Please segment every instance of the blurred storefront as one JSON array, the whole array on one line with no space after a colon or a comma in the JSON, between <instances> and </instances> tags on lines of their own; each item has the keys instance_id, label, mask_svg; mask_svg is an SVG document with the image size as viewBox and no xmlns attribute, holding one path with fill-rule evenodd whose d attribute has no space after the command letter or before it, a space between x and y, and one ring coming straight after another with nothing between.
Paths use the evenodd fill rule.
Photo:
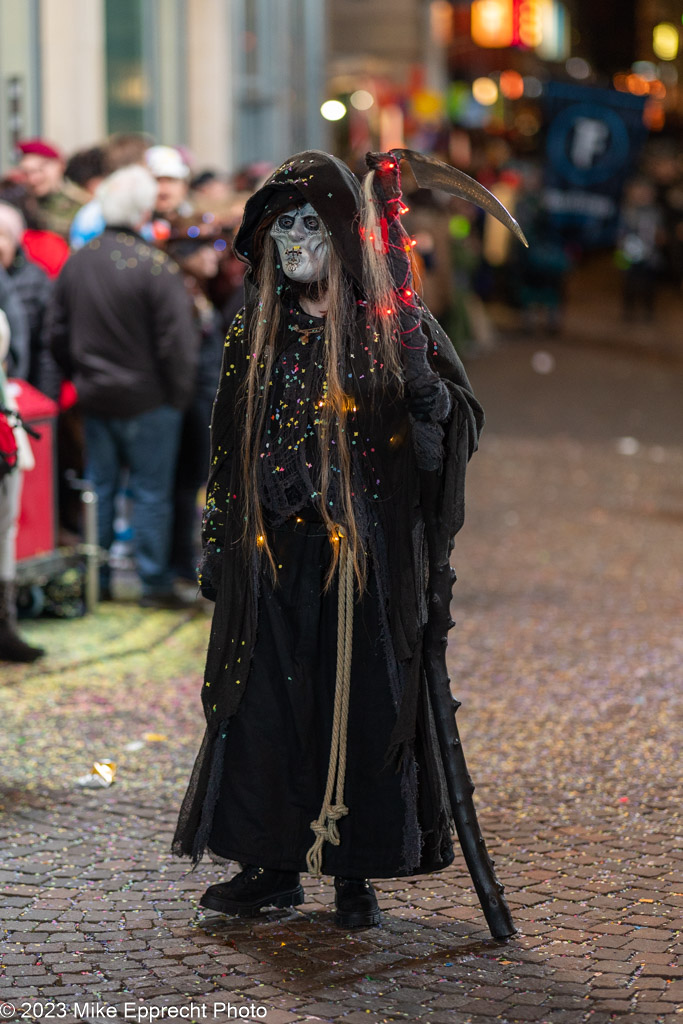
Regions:
<instances>
[{"instance_id":1,"label":"blurred storefront","mask_svg":"<svg viewBox=\"0 0 683 1024\"><path fill-rule=\"evenodd\" d=\"M354 156L365 148L406 144L447 153L455 146L450 155L462 166L462 154L458 147L463 135L481 130L493 135L505 133L516 135L522 149L537 149L541 120L538 103L543 81L554 75L572 55L572 0L426 0L336 0L330 8L327 95L341 105L334 109L338 145Z\"/></svg>"},{"instance_id":2,"label":"blurred storefront","mask_svg":"<svg viewBox=\"0 0 683 1024\"><path fill-rule=\"evenodd\" d=\"M326 92L329 102L333 102L332 115L336 122L335 147L354 163L368 148L385 149L410 142L422 149L432 149L445 117L445 100L448 84L447 49L451 28L452 4L446 0L335 0L328 7L328 54Z\"/></svg>"},{"instance_id":3,"label":"blurred storefront","mask_svg":"<svg viewBox=\"0 0 683 1024\"><path fill-rule=\"evenodd\" d=\"M117 131L144 131L163 143L188 146L200 164L232 169L250 161L276 161L297 148L326 143L326 123L321 117L326 5L318 0L0 0L0 167L8 168L16 139L39 134L58 143L68 153Z\"/></svg>"},{"instance_id":4,"label":"blurred storefront","mask_svg":"<svg viewBox=\"0 0 683 1024\"><path fill-rule=\"evenodd\" d=\"M465 167L470 140L478 134L507 141L519 155L543 152L545 126L544 91L551 81L642 96L646 127L652 134L673 137L683 124L681 0L377 0L0 0L0 165L8 167L15 138L42 133L70 152L120 130L144 130L160 142L187 145L201 164L233 168L253 161L278 161L284 154L309 146L330 147L353 160L367 149L404 144L443 153Z\"/></svg>"},{"instance_id":5,"label":"blurred storefront","mask_svg":"<svg viewBox=\"0 0 683 1024\"><path fill-rule=\"evenodd\" d=\"M683 92L678 85L683 57L681 0L613 0L597 4L588 0L337 0L329 5L327 97L338 146L355 155L367 142L379 147L404 142L443 149L443 132L454 128L506 137L520 153L541 153L544 143L544 90L548 82L564 82L578 87L608 89L643 97L644 125L650 132L676 135L683 120Z\"/></svg>"}]
</instances>

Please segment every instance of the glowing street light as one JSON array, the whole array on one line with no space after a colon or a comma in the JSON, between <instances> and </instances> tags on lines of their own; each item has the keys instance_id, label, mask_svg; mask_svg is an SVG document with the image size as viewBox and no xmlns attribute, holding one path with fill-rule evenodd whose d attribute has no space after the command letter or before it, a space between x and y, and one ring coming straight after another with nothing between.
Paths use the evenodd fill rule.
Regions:
<instances>
[{"instance_id":1,"label":"glowing street light","mask_svg":"<svg viewBox=\"0 0 683 1024\"><path fill-rule=\"evenodd\" d=\"M341 101L335 100L327 100L321 105L320 112L323 118L329 121L336 121L340 120L345 116L347 109L345 105Z\"/></svg>"}]
</instances>

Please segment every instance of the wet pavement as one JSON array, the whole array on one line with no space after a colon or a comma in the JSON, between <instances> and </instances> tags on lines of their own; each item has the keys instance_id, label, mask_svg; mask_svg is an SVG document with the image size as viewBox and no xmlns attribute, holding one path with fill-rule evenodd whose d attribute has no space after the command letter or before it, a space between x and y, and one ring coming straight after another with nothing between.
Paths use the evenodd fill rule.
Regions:
<instances>
[{"instance_id":1,"label":"wet pavement","mask_svg":"<svg viewBox=\"0 0 683 1024\"><path fill-rule=\"evenodd\" d=\"M474 780L479 817L520 933L505 945L491 941L461 858L439 875L376 883L385 918L381 928L346 934L332 925L332 881L305 878L306 903L295 911L272 911L251 922L197 910L197 897L226 871L206 861L194 873L167 853L178 805L200 737L199 684L208 616L142 611L129 604L103 605L96 616L70 622L34 622L24 632L50 649L43 665L0 669L0 712L6 737L0 757L2 919L6 932L0 959L0 995L29 1019L98 1019L111 1010L128 1020L171 1019L349 1022L414 1021L466 1024L500 1021L588 1024L625 1020L650 1024L677 1019L683 1003L683 861L681 817L681 685L683 673L683 421L680 366L619 352L541 340L507 345L468 366L489 423L469 474L467 521L453 553L458 576L449 659L463 744ZM79 789L73 782L103 758L117 762L116 782L106 790Z\"/></svg>"}]
</instances>

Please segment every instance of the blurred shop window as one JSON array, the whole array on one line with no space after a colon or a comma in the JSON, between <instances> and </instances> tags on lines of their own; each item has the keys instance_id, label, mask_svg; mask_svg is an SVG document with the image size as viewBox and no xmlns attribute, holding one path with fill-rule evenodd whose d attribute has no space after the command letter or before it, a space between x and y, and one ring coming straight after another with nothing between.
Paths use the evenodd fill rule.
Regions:
<instances>
[{"instance_id":1,"label":"blurred shop window","mask_svg":"<svg viewBox=\"0 0 683 1024\"><path fill-rule=\"evenodd\" d=\"M156 126L155 91L153 87L156 64L154 21L155 15L154 7L145 0L105 0L107 123L108 133L145 131L154 134Z\"/></svg>"},{"instance_id":2,"label":"blurred shop window","mask_svg":"<svg viewBox=\"0 0 683 1024\"><path fill-rule=\"evenodd\" d=\"M231 17L235 79L235 129L236 147L244 163L267 161L279 162L285 153L322 144L324 132L319 111L324 77L323 56L325 49L325 4L317 0L231 0Z\"/></svg>"}]
</instances>

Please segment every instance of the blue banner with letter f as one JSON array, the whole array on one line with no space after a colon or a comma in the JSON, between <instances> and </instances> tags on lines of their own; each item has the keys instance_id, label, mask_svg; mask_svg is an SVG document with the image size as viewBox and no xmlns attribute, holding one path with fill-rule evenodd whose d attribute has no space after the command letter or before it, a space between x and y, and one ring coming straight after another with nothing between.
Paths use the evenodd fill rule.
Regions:
<instances>
[{"instance_id":1,"label":"blue banner with letter f","mask_svg":"<svg viewBox=\"0 0 683 1024\"><path fill-rule=\"evenodd\" d=\"M543 89L547 124L545 173L543 203L554 225L566 236L586 247L614 244L622 188L625 182L636 171L638 154L647 135L643 120L644 98L613 90L592 88L568 83L551 82Z\"/></svg>"}]
</instances>

